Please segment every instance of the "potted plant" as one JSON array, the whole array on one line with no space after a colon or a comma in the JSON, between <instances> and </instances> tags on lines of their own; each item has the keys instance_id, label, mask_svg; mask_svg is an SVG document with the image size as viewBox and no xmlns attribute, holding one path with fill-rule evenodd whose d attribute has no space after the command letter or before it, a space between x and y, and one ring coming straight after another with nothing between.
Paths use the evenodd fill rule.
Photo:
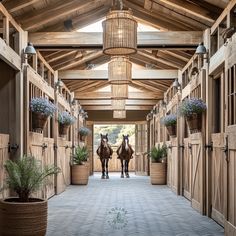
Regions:
<instances>
[{"instance_id":1,"label":"potted plant","mask_svg":"<svg viewBox=\"0 0 236 236\"><path fill-rule=\"evenodd\" d=\"M62 111L64 112L59 112L58 116L59 128L59 135L66 135L69 127L71 125L75 122L75 118L66 111Z\"/></svg>"},{"instance_id":2,"label":"potted plant","mask_svg":"<svg viewBox=\"0 0 236 236\"><path fill-rule=\"evenodd\" d=\"M165 116L162 121L164 125L165 125L170 136L176 136L176 130L177 118L176 114L170 114L166 116Z\"/></svg>"},{"instance_id":3,"label":"potted plant","mask_svg":"<svg viewBox=\"0 0 236 236\"><path fill-rule=\"evenodd\" d=\"M83 147L78 146L75 151L75 154L73 155L73 159L71 171L72 179L72 184L81 185L87 185L88 181L88 167L86 164L86 162L89 156L89 153L87 147L83 146Z\"/></svg>"},{"instance_id":4,"label":"potted plant","mask_svg":"<svg viewBox=\"0 0 236 236\"><path fill-rule=\"evenodd\" d=\"M36 98L32 98L30 102L30 109L32 112L32 125L34 130L38 130L42 131L47 123L48 117L53 117L54 114L56 110L56 106L51 102L48 99L40 97L34 97Z\"/></svg>"},{"instance_id":5,"label":"potted plant","mask_svg":"<svg viewBox=\"0 0 236 236\"><path fill-rule=\"evenodd\" d=\"M179 112L181 116L184 116L188 125L191 134L192 133L201 131L202 121L202 113L207 109L206 105L201 99L195 98L191 98L183 101L179 108Z\"/></svg>"},{"instance_id":6,"label":"potted plant","mask_svg":"<svg viewBox=\"0 0 236 236\"><path fill-rule=\"evenodd\" d=\"M4 166L7 173L6 186L15 192L19 196L5 199L0 201L0 235L7 236L7 235L16 236L25 236L27 235L42 236L46 234L47 224L47 200L34 198L30 197L32 193L40 189L43 185L47 179L47 177L56 174L61 170L53 166L49 167L50 166L43 167L40 161L31 156L24 156L16 161L7 160Z\"/></svg>"},{"instance_id":7,"label":"potted plant","mask_svg":"<svg viewBox=\"0 0 236 236\"><path fill-rule=\"evenodd\" d=\"M80 127L79 129L79 133L80 141L84 142L87 135L88 136L91 132L91 130L86 127Z\"/></svg>"},{"instance_id":8,"label":"potted plant","mask_svg":"<svg viewBox=\"0 0 236 236\"><path fill-rule=\"evenodd\" d=\"M151 184L155 184L162 185L166 184L167 165L166 161L165 161L167 154L167 149L166 145L161 146L163 147L157 146L159 147L154 147L152 148L150 153L151 159L150 172Z\"/></svg>"}]
</instances>

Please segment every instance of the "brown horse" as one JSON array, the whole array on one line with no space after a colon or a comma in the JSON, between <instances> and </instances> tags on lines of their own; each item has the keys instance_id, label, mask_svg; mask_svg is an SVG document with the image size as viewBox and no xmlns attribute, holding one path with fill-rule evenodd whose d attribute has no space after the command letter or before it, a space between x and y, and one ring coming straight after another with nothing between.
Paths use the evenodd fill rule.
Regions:
<instances>
[{"instance_id":1,"label":"brown horse","mask_svg":"<svg viewBox=\"0 0 236 236\"><path fill-rule=\"evenodd\" d=\"M101 163L102 167L102 174L101 178L104 179L104 178L109 179L108 170L108 165L109 159L113 158L112 157L113 151L111 147L108 143L108 134L105 135L101 134L101 141L100 145L97 150L97 154L100 158ZM105 174L106 171L106 176Z\"/></svg>"},{"instance_id":2,"label":"brown horse","mask_svg":"<svg viewBox=\"0 0 236 236\"><path fill-rule=\"evenodd\" d=\"M129 143L129 135L123 135L123 139L122 143L117 150L118 159L120 159L121 163L121 168L122 166L121 173L121 178L124 178L124 167L125 169L125 174L128 179L129 177L129 160L133 158L132 154L133 156L134 151Z\"/></svg>"}]
</instances>

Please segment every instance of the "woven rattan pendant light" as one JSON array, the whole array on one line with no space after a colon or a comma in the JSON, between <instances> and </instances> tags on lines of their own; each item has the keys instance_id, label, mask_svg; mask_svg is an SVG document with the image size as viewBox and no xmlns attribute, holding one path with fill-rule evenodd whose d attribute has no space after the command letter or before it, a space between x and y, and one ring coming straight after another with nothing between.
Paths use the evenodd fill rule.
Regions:
<instances>
[{"instance_id":1,"label":"woven rattan pendant light","mask_svg":"<svg viewBox=\"0 0 236 236\"><path fill-rule=\"evenodd\" d=\"M126 110L114 110L113 113L113 118L119 119L123 119L126 118Z\"/></svg>"},{"instance_id":2,"label":"woven rattan pendant light","mask_svg":"<svg viewBox=\"0 0 236 236\"><path fill-rule=\"evenodd\" d=\"M113 56L108 64L108 79L111 84L127 84L131 82L132 78L132 64L127 57L123 56L116 57Z\"/></svg>"},{"instance_id":3,"label":"woven rattan pendant light","mask_svg":"<svg viewBox=\"0 0 236 236\"><path fill-rule=\"evenodd\" d=\"M111 87L111 98L114 99L128 99L128 84L112 84Z\"/></svg>"},{"instance_id":4,"label":"woven rattan pendant light","mask_svg":"<svg viewBox=\"0 0 236 236\"><path fill-rule=\"evenodd\" d=\"M124 99L113 99L111 102L112 109L115 110L125 110L126 100Z\"/></svg>"},{"instance_id":5,"label":"woven rattan pendant light","mask_svg":"<svg viewBox=\"0 0 236 236\"><path fill-rule=\"evenodd\" d=\"M104 54L111 55L127 55L136 53L137 49L137 23L134 19L133 14L131 10L123 10L123 5L122 0L120 0L120 10L112 10L107 14L106 19L102 24L103 26L103 50Z\"/></svg>"}]
</instances>

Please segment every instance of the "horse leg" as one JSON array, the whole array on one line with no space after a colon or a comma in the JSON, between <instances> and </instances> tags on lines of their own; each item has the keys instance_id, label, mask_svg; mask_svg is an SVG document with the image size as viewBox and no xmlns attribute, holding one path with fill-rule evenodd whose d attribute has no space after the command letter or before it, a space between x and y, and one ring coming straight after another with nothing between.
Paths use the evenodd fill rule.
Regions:
<instances>
[{"instance_id":1,"label":"horse leg","mask_svg":"<svg viewBox=\"0 0 236 236\"><path fill-rule=\"evenodd\" d=\"M104 179L105 177L105 159L103 158L104 159L99 159L101 160L102 168L102 174L101 178Z\"/></svg>"},{"instance_id":2,"label":"horse leg","mask_svg":"<svg viewBox=\"0 0 236 236\"><path fill-rule=\"evenodd\" d=\"M108 165L109 159L107 159L109 158L105 159L106 167L106 179L109 179L108 170Z\"/></svg>"},{"instance_id":3,"label":"horse leg","mask_svg":"<svg viewBox=\"0 0 236 236\"><path fill-rule=\"evenodd\" d=\"M124 165L122 157L120 160L121 162L121 178L124 178L124 170L123 172Z\"/></svg>"},{"instance_id":4,"label":"horse leg","mask_svg":"<svg viewBox=\"0 0 236 236\"><path fill-rule=\"evenodd\" d=\"M129 178L129 172L128 168L129 164L129 159L125 161L125 167L126 177Z\"/></svg>"}]
</instances>

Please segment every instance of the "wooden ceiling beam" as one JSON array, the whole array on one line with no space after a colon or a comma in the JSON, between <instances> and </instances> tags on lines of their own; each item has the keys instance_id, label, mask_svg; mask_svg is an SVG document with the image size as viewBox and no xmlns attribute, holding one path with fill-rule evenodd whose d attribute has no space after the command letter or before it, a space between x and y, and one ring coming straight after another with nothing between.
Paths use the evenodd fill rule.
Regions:
<instances>
[{"instance_id":1,"label":"wooden ceiling beam","mask_svg":"<svg viewBox=\"0 0 236 236\"><path fill-rule=\"evenodd\" d=\"M59 18L64 17L79 10L84 9L96 3L96 0L83 0L79 1L75 0L71 0L63 1L65 0L61 0L56 3L57 4L53 3L44 8L37 11L33 11L30 15L28 11L25 15L19 17L19 21L23 28L25 30L29 31L34 30L50 22Z\"/></svg>"},{"instance_id":2,"label":"wooden ceiling beam","mask_svg":"<svg viewBox=\"0 0 236 236\"><path fill-rule=\"evenodd\" d=\"M159 92L157 93L161 94L163 93L164 95L164 91L160 89L156 88L152 86L147 85L139 81L132 81L132 86L133 86L141 90L145 89L146 90L153 92Z\"/></svg>"},{"instance_id":3,"label":"wooden ceiling beam","mask_svg":"<svg viewBox=\"0 0 236 236\"><path fill-rule=\"evenodd\" d=\"M80 105L84 106L99 105L111 105L111 99L97 100L92 99L89 99L85 100L79 100L80 104ZM126 104L127 106L132 105L155 105L157 102L157 100L153 99L148 100L146 99L147 100L138 99L140 100L136 99L126 99Z\"/></svg>"},{"instance_id":4,"label":"wooden ceiling beam","mask_svg":"<svg viewBox=\"0 0 236 236\"><path fill-rule=\"evenodd\" d=\"M65 57L70 56L76 53L77 51L75 50L71 50L73 51L59 51L56 53L52 55L50 55L47 57L44 58L46 59L48 63L51 63Z\"/></svg>"},{"instance_id":5,"label":"wooden ceiling beam","mask_svg":"<svg viewBox=\"0 0 236 236\"><path fill-rule=\"evenodd\" d=\"M212 15L210 10L206 10L206 9L194 4L189 3L188 1L180 0L158 0L158 2L164 3L166 5L170 7L174 7L175 9L180 10L191 15L195 17L200 18L207 22L209 23L207 24L213 24L216 18ZM148 0L155 3L156 1L154 0Z\"/></svg>"},{"instance_id":6,"label":"wooden ceiling beam","mask_svg":"<svg viewBox=\"0 0 236 236\"><path fill-rule=\"evenodd\" d=\"M106 70L62 70L64 71L59 71L58 76L61 79L66 81L67 80L108 80L108 71ZM133 70L132 73L132 79L135 80L173 80L178 77L178 70L151 70L145 69L143 70Z\"/></svg>"},{"instance_id":7,"label":"wooden ceiling beam","mask_svg":"<svg viewBox=\"0 0 236 236\"><path fill-rule=\"evenodd\" d=\"M156 62L157 64L160 63L164 64L171 67L178 69L182 69L183 67L176 63L168 61L169 60L165 60L165 58L159 58L153 55L153 54L148 52L144 50L140 51L138 51L137 54L141 56L146 57L152 61Z\"/></svg>"},{"instance_id":8,"label":"wooden ceiling beam","mask_svg":"<svg viewBox=\"0 0 236 236\"><path fill-rule=\"evenodd\" d=\"M35 47L41 49L46 48L57 49L70 48L73 50L77 49L89 48L93 49L97 48L102 49L103 40L102 39L102 32L94 32L90 33L84 32L38 32L34 33L29 33L29 41L32 42ZM166 32L138 32L138 46L140 49L145 48L149 48L149 50L152 48L166 48L191 49L195 49L201 40L202 42L203 32L201 31L170 31Z\"/></svg>"},{"instance_id":9,"label":"wooden ceiling beam","mask_svg":"<svg viewBox=\"0 0 236 236\"><path fill-rule=\"evenodd\" d=\"M80 100L89 99L110 99L111 97L111 92L101 92L97 91L89 92L76 92L75 90L74 96L75 94L75 98ZM130 92L129 90L129 99L138 99L142 98L142 100L149 99L159 99L159 97L156 93L150 92Z\"/></svg>"},{"instance_id":10,"label":"wooden ceiling beam","mask_svg":"<svg viewBox=\"0 0 236 236\"><path fill-rule=\"evenodd\" d=\"M185 62L188 62L190 60L191 56L188 56L184 54L180 51L174 51L166 50L161 51L164 52L164 53L179 59Z\"/></svg>"},{"instance_id":11,"label":"wooden ceiling beam","mask_svg":"<svg viewBox=\"0 0 236 236\"><path fill-rule=\"evenodd\" d=\"M11 1L13 0L5 2L4 1L4 6L8 11L9 13L13 13L24 8L29 6L41 0L17 0Z\"/></svg>"},{"instance_id":12,"label":"wooden ceiling beam","mask_svg":"<svg viewBox=\"0 0 236 236\"><path fill-rule=\"evenodd\" d=\"M78 58L65 64L57 66L56 69L59 70L64 70L71 69L73 67L82 65L87 62L99 57L103 55L103 52L101 51L97 51L95 52L89 53L81 58Z\"/></svg>"},{"instance_id":13,"label":"wooden ceiling beam","mask_svg":"<svg viewBox=\"0 0 236 236\"><path fill-rule=\"evenodd\" d=\"M93 105L89 106L83 106L83 108L85 111L98 110L105 111L103 110L109 111L107 110L111 111L112 109L111 105ZM133 110L137 111L146 110L152 110L153 106L154 105L127 105L125 108L125 110Z\"/></svg>"}]
</instances>

